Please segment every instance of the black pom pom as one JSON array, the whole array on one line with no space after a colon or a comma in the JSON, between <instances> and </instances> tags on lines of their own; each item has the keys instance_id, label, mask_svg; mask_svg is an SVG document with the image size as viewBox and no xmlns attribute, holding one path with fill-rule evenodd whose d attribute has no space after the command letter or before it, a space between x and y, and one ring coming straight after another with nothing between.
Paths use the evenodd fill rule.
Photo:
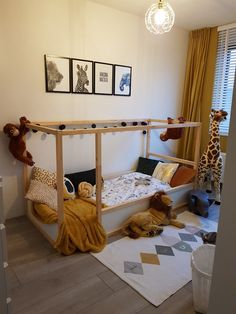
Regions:
<instances>
[{"instance_id":1,"label":"black pom pom","mask_svg":"<svg viewBox=\"0 0 236 314\"><path fill-rule=\"evenodd\" d=\"M146 130L143 130L143 131L144 136L147 132Z\"/></svg>"},{"instance_id":2,"label":"black pom pom","mask_svg":"<svg viewBox=\"0 0 236 314\"><path fill-rule=\"evenodd\" d=\"M133 122L133 126L137 126L138 124L138 122Z\"/></svg>"},{"instance_id":3,"label":"black pom pom","mask_svg":"<svg viewBox=\"0 0 236 314\"><path fill-rule=\"evenodd\" d=\"M96 128L96 124L92 124L91 126L92 128Z\"/></svg>"},{"instance_id":4,"label":"black pom pom","mask_svg":"<svg viewBox=\"0 0 236 314\"><path fill-rule=\"evenodd\" d=\"M39 130L32 129L32 132L37 133L38 131ZM40 124L35 124L38 125L40 126Z\"/></svg>"},{"instance_id":5,"label":"black pom pom","mask_svg":"<svg viewBox=\"0 0 236 314\"><path fill-rule=\"evenodd\" d=\"M63 130L67 127L63 124L61 124L60 126L59 124L59 129L62 130Z\"/></svg>"},{"instance_id":6,"label":"black pom pom","mask_svg":"<svg viewBox=\"0 0 236 314\"><path fill-rule=\"evenodd\" d=\"M109 128L106 126L104 126L104 128Z\"/></svg>"},{"instance_id":7,"label":"black pom pom","mask_svg":"<svg viewBox=\"0 0 236 314\"><path fill-rule=\"evenodd\" d=\"M125 127L127 124L126 122L121 122L121 126Z\"/></svg>"},{"instance_id":8,"label":"black pom pom","mask_svg":"<svg viewBox=\"0 0 236 314\"><path fill-rule=\"evenodd\" d=\"M141 125L147 125L147 122L143 121L142 120Z\"/></svg>"}]
</instances>

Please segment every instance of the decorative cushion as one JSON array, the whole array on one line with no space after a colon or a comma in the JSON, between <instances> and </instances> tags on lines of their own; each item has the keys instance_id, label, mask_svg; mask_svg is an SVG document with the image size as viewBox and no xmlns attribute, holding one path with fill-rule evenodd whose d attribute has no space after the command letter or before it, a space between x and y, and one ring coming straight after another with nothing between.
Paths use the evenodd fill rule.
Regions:
<instances>
[{"instance_id":1,"label":"decorative cushion","mask_svg":"<svg viewBox=\"0 0 236 314\"><path fill-rule=\"evenodd\" d=\"M64 199L74 199L75 197L75 190L74 186L70 180L68 178L64 177L63 186L63 195Z\"/></svg>"},{"instance_id":2,"label":"decorative cushion","mask_svg":"<svg viewBox=\"0 0 236 314\"><path fill-rule=\"evenodd\" d=\"M53 188L44 183L35 180L31 180L29 188L25 198L30 200L34 202L41 203L48 205L51 209L57 210L57 193L56 189Z\"/></svg>"},{"instance_id":3,"label":"decorative cushion","mask_svg":"<svg viewBox=\"0 0 236 314\"><path fill-rule=\"evenodd\" d=\"M82 197L89 198L92 196L94 188L93 187L90 183L86 182L81 182L78 187L78 195Z\"/></svg>"},{"instance_id":4,"label":"decorative cushion","mask_svg":"<svg viewBox=\"0 0 236 314\"><path fill-rule=\"evenodd\" d=\"M156 165L161 161L152 159L141 157L139 157L138 164L136 171L138 172L152 176L153 173L156 166Z\"/></svg>"},{"instance_id":5,"label":"decorative cushion","mask_svg":"<svg viewBox=\"0 0 236 314\"><path fill-rule=\"evenodd\" d=\"M179 165L178 163L158 163L152 175L153 177L158 179L161 181L169 184L173 176Z\"/></svg>"},{"instance_id":6,"label":"decorative cushion","mask_svg":"<svg viewBox=\"0 0 236 314\"><path fill-rule=\"evenodd\" d=\"M192 168L184 166L180 166L176 171L172 178L170 182L170 186L173 187L174 187L185 184L189 183L193 179L196 174L196 170Z\"/></svg>"},{"instance_id":7,"label":"decorative cushion","mask_svg":"<svg viewBox=\"0 0 236 314\"><path fill-rule=\"evenodd\" d=\"M56 173L54 173L39 167L33 167L32 171L32 175L31 178L36 181L41 182L48 185L49 186L54 188L55 190L56 188Z\"/></svg>"},{"instance_id":8,"label":"decorative cushion","mask_svg":"<svg viewBox=\"0 0 236 314\"><path fill-rule=\"evenodd\" d=\"M91 169L91 170L79 172L67 174L65 174L65 177L69 179L73 184L75 189L75 191L77 191L79 183L83 182L87 182L94 186L96 183L96 169Z\"/></svg>"}]
</instances>

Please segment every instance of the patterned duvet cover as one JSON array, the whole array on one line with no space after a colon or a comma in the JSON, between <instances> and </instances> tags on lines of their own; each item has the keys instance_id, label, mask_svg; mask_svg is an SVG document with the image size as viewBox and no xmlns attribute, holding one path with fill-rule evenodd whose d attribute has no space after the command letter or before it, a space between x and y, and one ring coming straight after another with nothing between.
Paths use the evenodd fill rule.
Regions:
<instances>
[{"instance_id":1,"label":"patterned duvet cover","mask_svg":"<svg viewBox=\"0 0 236 314\"><path fill-rule=\"evenodd\" d=\"M158 191L166 191L171 189L170 185L148 175L142 173L136 172L125 174L115 178L107 180L105 180L103 189L102 194L102 203L108 206L113 206L117 205L126 201L138 199L142 197L154 195L153 194ZM96 199L96 193L94 193L93 198Z\"/></svg>"}]
</instances>

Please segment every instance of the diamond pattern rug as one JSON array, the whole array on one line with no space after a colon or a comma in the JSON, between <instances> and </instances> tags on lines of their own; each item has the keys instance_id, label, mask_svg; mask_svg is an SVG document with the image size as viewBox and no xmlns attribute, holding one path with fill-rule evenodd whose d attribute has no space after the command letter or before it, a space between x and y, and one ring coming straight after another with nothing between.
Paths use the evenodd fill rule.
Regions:
<instances>
[{"instance_id":1,"label":"diamond pattern rug","mask_svg":"<svg viewBox=\"0 0 236 314\"><path fill-rule=\"evenodd\" d=\"M135 240L125 237L106 246L102 252L98 253L92 253L93 256L110 269L137 291L145 298L155 306L159 305L170 296L186 284L192 279L191 260L191 253L202 244L201 236L201 232L217 231L217 223L208 219L197 216L189 212L185 212L178 215L178 219L186 224L185 229L179 229L172 226L168 226L164 227L164 232L159 236L152 238L140 238Z\"/></svg>"}]
</instances>

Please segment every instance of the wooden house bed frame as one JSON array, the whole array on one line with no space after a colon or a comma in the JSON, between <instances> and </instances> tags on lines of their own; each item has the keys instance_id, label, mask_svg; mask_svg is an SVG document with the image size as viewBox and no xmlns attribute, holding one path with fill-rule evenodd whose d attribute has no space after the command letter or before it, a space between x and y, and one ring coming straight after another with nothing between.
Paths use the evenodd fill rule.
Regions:
<instances>
[{"instance_id":1,"label":"wooden house bed frame","mask_svg":"<svg viewBox=\"0 0 236 314\"><path fill-rule=\"evenodd\" d=\"M102 156L101 152L102 140L102 135L106 133L117 132L123 132L146 131L146 158L155 157L169 161L176 162L190 166L197 170L198 163L201 132L201 122L186 122L180 124L178 120L173 124L167 124L167 120L149 119L140 119L135 120L139 125L130 125L134 120L125 120L128 126L119 126L123 120L100 120L68 121L46 122L32 122L27 124L27 127L32 130L54 135L56 139L56 165L57 187L58 220L58 224L47 225L40 222L32 213L32 202L27 200L26 205L27 215L32 222L53 245L56 240L60 224L62 223L64 218L63 203L63 179L64 175L63 166L63 140L64 136L83 134L95 134L96 174L96 208L98 219L102 224L106 231L108 236L113 235L121 230L122 223L132 214L148 208L151 196L145 197L135 200L129 201L113 206L102 208ZM195 128L195 140L192 147L195 148L194 159L193 161L150 152L150 142L151 130L173 128ZM191 183L173 188L167 192L174 202L174 208L178 208L186 204L186 196L189 190L193 189L193 183ZM25 190L28 189L30 178L28 171L28 166L24 164L24 180ZM92 123L97 124L112 125L111 127L83 128L81 127L85 125L91 125ZM69 129L73 124L82 128L74 129ZM57 128L63 124L66 128L62 130ZM146 125L140 124L145 121ZM114 124L119 125L114 128Z\"/></svg>"}]
</instances>

